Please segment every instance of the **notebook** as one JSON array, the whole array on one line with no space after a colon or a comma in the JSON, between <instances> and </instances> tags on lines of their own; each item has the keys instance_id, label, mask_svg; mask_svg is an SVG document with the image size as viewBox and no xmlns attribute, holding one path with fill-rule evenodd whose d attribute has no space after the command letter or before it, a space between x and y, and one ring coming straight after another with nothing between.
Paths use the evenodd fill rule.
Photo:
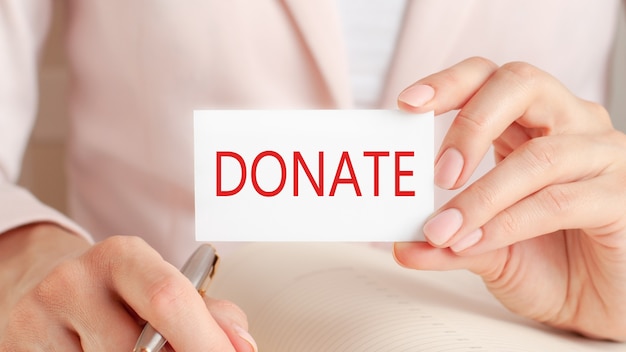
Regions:
<instances>
[{"instance_id":1,"label":"notebook","mask_svg":"<svg viewBox=\"0 0 626 352\"><path fill-rule=\"evenodd\" d=\"M480 278L466 271L438 272L417 271L399 267L390 253L365 244L343 243L253 243L244 247L222 260L209 292L212 296L232 300L247 313L251 332L258 344L260 351L289 352L323 351L327 352L340 351L455 351L624 351L625 344L590 340L571 333L560 331L510 313L485 288Z\"/></svg>"}]
</instances>

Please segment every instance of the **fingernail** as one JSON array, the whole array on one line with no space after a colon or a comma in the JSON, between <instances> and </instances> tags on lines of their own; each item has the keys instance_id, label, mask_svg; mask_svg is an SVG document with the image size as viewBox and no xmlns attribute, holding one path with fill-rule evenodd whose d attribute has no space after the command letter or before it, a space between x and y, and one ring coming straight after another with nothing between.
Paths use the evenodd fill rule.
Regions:
<instances>
[{"instance_id":1,"label":"fingernail","mask_svg":"<svg viewBox=\"0 0 626 352\"><path fill-rule=\"evenodd\" d=\"M455 148L447 148L441 156L435 166L434 171L434 181L437 186L443 189L451 189L456 183L460 175L464 165L463 155Z\"/></svg>"},{"instance_id":2,"label":"fingernail","mask_svg":"<svg viewBox=\"0 0 626 352\"><path fill-rule=\"evenodd\" d=\"M430 242L436 245L441 245L448 241L460 228L463 222L463 218L461 212L456 209L452 208L443 211L431 219L424 225L423 230L426 237Z\"/></svg>"},{"instance_id":3,"label":"fingernail","mask_svg":"<svg viewBox=\"0 0 626 352\"><path fill-rule=\"evenodd\" d=\"M237 325L235 325L234 328L238 335L247 342L251 347L254 352L258 352L258 348L256 343L254 339L249 333L248 331Z\"/></svg>"},{"instance_id":4,"label":"fingernail","mask_svg":"<svg viewBox=\"0 0 626 352\"><path fill-rule=\"evenodd\" d=\"M395 256L395 252L400 252L406 250L412 246L413 244L413 242L395 242L393 245L393 252Z\"/></svg>"},{"instance_id":5,"label":"fingernail","mask_svg":"<svg viewBox=\"0 0 626 352\"><path fill-rule=\"evenodd\" d=\"M434 97L435 93L434 88L428 85L423 85L415 85L408 88L401 92L398 97L398 100L408 105L416 108L424 105L428 102Z\"/></svg>"},{"instance_id":6,"label":"fingernail","mask_svg":"<svg viewBox=\"0 0 626 352\"><path fill-rule=\"evenodd\" d=\"M404 263L400 261L398 257L398 253L403 252L409 249L415 243L409 242L395 242L393 246L392 253L394 259L396 263L397 263L401 266L406 267Z\"/></svg>"},{"instance_id":7,"label":"fingernail","mask_svg":"<svg viewBox=\"0 0 626 352\"><path fill-rule=\"evenodd\" d=\"M454 252L459 252L464 250L474 245L479 242L483 235L483 231L479 228L468 234L450 247Z\"/></svg>"}]
</instances>

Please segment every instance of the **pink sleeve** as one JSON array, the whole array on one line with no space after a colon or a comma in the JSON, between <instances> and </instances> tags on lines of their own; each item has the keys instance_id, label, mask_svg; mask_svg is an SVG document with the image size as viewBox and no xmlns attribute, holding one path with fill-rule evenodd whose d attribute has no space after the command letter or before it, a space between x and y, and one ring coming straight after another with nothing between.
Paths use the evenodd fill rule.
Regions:
<instances>
[{"instance_id":1,"label":"pink sleeve","mask_svg":"<svg viewBox=\"0 0 626 352\"><path fill-rule=\"evenodd\" d=\"M89 238L85 231L57 211L43 204L27 191L15 185L19 173L24 150L34 123L37 107L37 74L39 53L46 36L51 14L52 0L1 0L0 5L0 153L0 234L12 228L35 222L53 222L73 232Z\"/></svg>"}]
</instances>

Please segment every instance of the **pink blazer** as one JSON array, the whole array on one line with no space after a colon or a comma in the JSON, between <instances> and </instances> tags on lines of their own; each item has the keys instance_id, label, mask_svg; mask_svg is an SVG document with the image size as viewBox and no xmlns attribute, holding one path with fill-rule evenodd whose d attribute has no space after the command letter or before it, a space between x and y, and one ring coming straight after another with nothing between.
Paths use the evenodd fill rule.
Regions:
<instances>
[{"instance_id":1,"label":"pink blazer","mask_svg":"<svg viewBox=\"0 0 626 352\"><path fill-rule=\"evenodd\" d=\"M350 108L352 99L347 74L347 60L335 1L253 0L164 2L160 1L69 1L67 44L71 80L69 148L67 164L71 221L37 201L28 192L15 186L22 154L35 115L37 54L46 32L52 0L3 0L0 4L0 233L22 224L39 221L53 221L73 231L98 240L114 234L141 235L177 266L194 246L192 110L200 108ZM529 0L513 2L479 0L450 2L437 0L409 0L403 27L379 106L393 109L398 92L412 82L470 56L481 55L500 63L525 60L553 74L579 96L599 102L604 101L608 68L620 0Z\"/></svg>"}]
</instances>

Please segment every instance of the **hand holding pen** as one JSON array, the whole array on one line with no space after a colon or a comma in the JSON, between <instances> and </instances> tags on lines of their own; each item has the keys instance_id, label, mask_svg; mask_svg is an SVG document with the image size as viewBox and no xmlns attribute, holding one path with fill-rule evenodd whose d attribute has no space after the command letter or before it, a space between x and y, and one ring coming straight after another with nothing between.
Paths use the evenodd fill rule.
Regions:
<instances>
[{"instance_id":1,"label":"hand holding pen","mask_svg":"<svg viewBox=\"0 0 626 352\"><path fill-rule=\"evenodd\" d=\"M219 258L214 248L210 245L204 244L197 248L181 269L181 273L190 280L199 294L203 297L215 272ZM148 322L144 327L144 328L134 348L133 352L159 352L164 346L167 340Z\"/></svg>"},{"instance_id":2,"label":"hand holding pen","mask_svg":"<svg viewBox=\"0 0 626 352\"><path fill-rule=\"evenodd\" d=\"M197 291L199 295L204 298L211 280L216 271L219 258L214 248L208 244L202 244L193 253L181 269L181 273L188 279ZM153 327L150 323L146 323L132 352L159 352L165 345L167 341L163 335ZM248 351L250 346L256 351L256 345L247 332L241 328L235 328L236 332L241 336L243 336L248 344L243 349ZM237 342L233 340L233 345ZM204 338L200 335L199 338Z\"/></svg>"},{"instance_id":3,"label":"hand holding pen","mask_svg":"<svg viewBox=\"0 0 626 352\"><path fill-rule=\"evenodd\" d=\"M204 296L212 278L215 273L219 259L218 255L213 247L207 244L203 244L197 248L181 269L181 273L190 280L202 298ZM134 348L133 352L156 352L160 351L167 341L149 322L144 327L144 328Z\"/></svg>"},{"instance_id":4,"label":"hand holding pen","mask_svg":"<svg viewBox=\"0 0 626 352\"><path fill-rule=\"evenodd\" d=\"M248 333L245 314L234 304L201 296L188 278L166 261L144 241L137 237L117 236L92 245L54 225L44 224L20 229L20 234L7 233L0 237L0 263L15 268L29 268L13 281L9 276L2 276L1 290L6 298L0 305L0 351L54 350L59 351L132 351L146 321L169 340L163 351L255 351L253 341ZM11 288L6 293L3 288Z\"/></svg>"}]
</instances>

